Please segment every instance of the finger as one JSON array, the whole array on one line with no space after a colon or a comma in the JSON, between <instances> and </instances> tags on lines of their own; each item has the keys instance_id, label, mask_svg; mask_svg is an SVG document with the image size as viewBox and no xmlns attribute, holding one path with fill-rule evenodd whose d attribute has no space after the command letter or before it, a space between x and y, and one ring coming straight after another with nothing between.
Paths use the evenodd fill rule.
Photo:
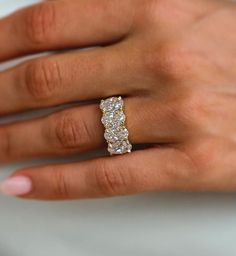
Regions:
<instances>
[{"instance_id":1,"label":"finger","mask_svg":"<svg viewBox=\"0 0 236 256\"><path fill-rule=\"evenodd\" d=\"M0 21L0 45L4 46L0 52L0 60L6 59L20 55L45 50L53 50L71 47L79 47L105 44L117 41L126 35L131 27L132 19L132 11L134 8L133 2L131 8L128 1L113 1L101 0L97 1L89 0L75 0L70 2L64 1L50 1L38 4L21 10L1 20Z\"/></svg>"},{"instance_id":2,"label":"finger","mask_svg":"<svg viewBox=\"0 0 236 256\"><path fill-rule=\"evenodd\" d=\"M125 45L118 45L109 47L96 49L89 51L77 53L70 53L43 58L27 62L10 70L0 73L0 114L4 114L12 112L17 112L29 109L43 107L53 106L59 104L81 100L88 100L120 94L126 95L138 90L143 86L138 79L134 79L131 62L135 61L139 57L129 52ZM129 53L130 58L126 58Z\"/></svg>"},{"instance_id":3,"label":"finger","mask_svg":"<svg viewBox=\"0 0 236 256\"><path fill-rule=\"evenodd\" d=\"M32 120L5 125L0 127L0 162L5 162L42 157L74 154L105 147L106 145L104 137L104 128L101 122L102 113L97 104L82 106L61 111L45 117ZM158 119L157 121L152 121L152 116L147 114L154 108L147 105L147 110L144 106L141 110L139 105L146 105L138 98L126 98L125 102L126 126L129 132L129 139L132 144L174 142L178 140L183 130L176 125L170 125L168 110L165 106L156 104Z\"/></svg>"},{"instance_id":4,"label":"finger","mask_svg":"<svg viewBox=\"0 0 236 256\"><path fill-rule=\"evenodd\" d=\"M161 191L175 188L178 183L177 177L184 173L187 173L193 166L189 160L182 154L178 151L170 148L162 149L155 148L135 152L121 156L100 158L88 161L72 164L51 166L31 168L18 171L12 176L13 178L2 184L2 191L6 193L24 197L24 198L61 200L62 199L92 198L132 194L147 191Z\"/></svg>"},{"instance_id":5,"label":"finger","mask_svg":"<svg viewBox=\"0 0 236 256\"><path fill-rule=\"evenodd\" d=\"M1 153L0 158L0 162L9 162L19 160L36 158L41 157L66 155L78 153L98 148L104 146L103 129L100 119L101 119L101 113L97 105L93 105L89 106L82 106L78 108L73 108L68 110L64 110L42 118L5 125L0 127L0 147ZM25 146L27 142L27 147Z\"/></svg>"}]
</instances>

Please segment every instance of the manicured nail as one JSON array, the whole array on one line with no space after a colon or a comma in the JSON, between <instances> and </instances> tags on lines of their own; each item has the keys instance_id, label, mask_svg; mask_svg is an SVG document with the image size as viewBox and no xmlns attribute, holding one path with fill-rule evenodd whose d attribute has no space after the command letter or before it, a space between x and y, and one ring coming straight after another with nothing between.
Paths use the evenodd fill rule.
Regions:
<instances>
[{"instance_id":1,"label":"manicured nail","mask_svg":"<svg viewBox=\"0 0 236 256\"><path fill-rule=\"evenodd\" d=\"M32 182L30 178L29 177L21 176L14 176L16 177L12 177L2 182L0 186L0 191L4 194L14 196L19 196L24 195L28 193L32 190Z\"/></svg>"}]
</instances>

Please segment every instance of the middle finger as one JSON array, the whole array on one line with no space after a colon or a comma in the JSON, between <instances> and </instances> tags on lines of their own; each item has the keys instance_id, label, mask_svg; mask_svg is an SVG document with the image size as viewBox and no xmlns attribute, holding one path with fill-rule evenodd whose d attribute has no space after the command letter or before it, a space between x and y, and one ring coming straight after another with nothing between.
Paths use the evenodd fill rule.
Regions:
<instances>
[{"instance_id":1,"label":"middle finger","mask_svg":"<svg viewBox=\"0 0 236 256\"><path fill-rule=\"evenodd\" d=\"M136 80L132 66L132 63L139 63L136 58L139 58L138 54L134 53L123 43L118 45L102 48L92 49L87 51L74 53L69 53L45 57L29 61L9 70L0 73L0 114L7 114L13 112L17 112L36 108L47 107L76 101L97 99L103 97L120 94L125 95L130 95L134 91L138 91L140 81Z\"/></svg>"}]
</instances>

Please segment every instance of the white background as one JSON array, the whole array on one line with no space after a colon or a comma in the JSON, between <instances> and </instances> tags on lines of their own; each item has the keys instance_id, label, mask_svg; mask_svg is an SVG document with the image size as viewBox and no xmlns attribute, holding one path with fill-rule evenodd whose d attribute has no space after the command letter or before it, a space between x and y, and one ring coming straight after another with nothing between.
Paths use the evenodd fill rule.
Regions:
<instances>
[{"instance_id":1,"label":"white background","mask_svg":"<svg viewBox=\"0 0 236 256\"><path fill-rule=\"evenodd\" d=\"M194 194L152 193L136 196L99 200L64 202L32 202L0 196L0 256L6 256L140 256L236 256L236 197L232 194ZM29 0L0 0L0 16L16 8L34 2ZM31 164L30 162L0 167L0 179L4 178L17 168ZM6 64L0 64L0 69L6 68ZM4 45L0 45L0 51L4 50ZM0 118L1 122L7 121Z\"/></svg>"}]
</instances>

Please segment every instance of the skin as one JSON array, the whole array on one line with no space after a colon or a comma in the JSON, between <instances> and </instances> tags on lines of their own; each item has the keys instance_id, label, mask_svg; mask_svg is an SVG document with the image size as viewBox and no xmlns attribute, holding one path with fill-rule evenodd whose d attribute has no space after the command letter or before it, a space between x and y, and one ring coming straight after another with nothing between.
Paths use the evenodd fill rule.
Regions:
<instances>
[{"instance_id":1,"label":"skin","mask_svg":"<svg viewBox=\"0 0 236 256\"><path fill-rule=\"evenodd\" d=\"M76 163L25 168L14 173L12 177L25 176L32 180L33 190L20 197L28 199L43 199L47 200L92 198L130 194L151 191L236 191L236 185L236 29L236 5L230 1L204 0L193 1L183 0L60 0L45 2L19 11L5 18L0 20L0 45L5 45L0 50L0 62L33 53L96 46L100 47L80 52L66 51L26 62L9 70L0 73L0 115L54 106L83 100L86 104L61 111L42 118L0 126L0 159L1 163L32 158L76 154L107 146L103 137L104 129L100 121L101 113L98 104L90 101L121 94L125 99L125 109L131 144L149 144L148 148L137 150L129 154L118 156L106 156Z\"/></svg>"}]
</instances>

